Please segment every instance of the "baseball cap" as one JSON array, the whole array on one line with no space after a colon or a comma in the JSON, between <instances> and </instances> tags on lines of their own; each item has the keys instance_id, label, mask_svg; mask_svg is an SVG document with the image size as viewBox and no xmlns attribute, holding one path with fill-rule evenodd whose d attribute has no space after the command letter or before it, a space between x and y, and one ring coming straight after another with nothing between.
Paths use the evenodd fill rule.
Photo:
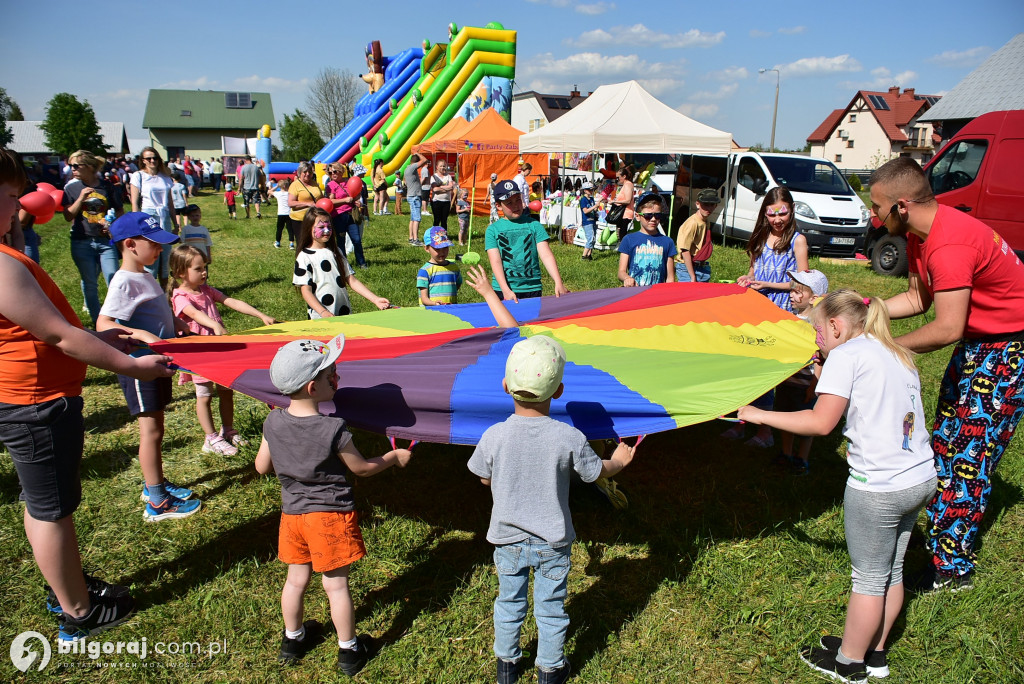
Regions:
<instances>
[{"instance_id":1,"label":"baseball cap","mask_svg":"<svg viewBox=\"0 0 1024 684\"><path fill-rule=\"evenodd\" d=\"M646 192L638 199L635 206L638 213L642 207L649 202L656 201L662 209L665 207L664 200L658 192Z\"/></svg>"},{"instance_id":2,"label":"baseball cap","mask_svg":"<svg viewBox=\"0 0 1024 684\"><path fill-rule=\"evenodd\" d=\"M294 340L279 348L271 362L270 371L271 382L281 393L289 396L299 391L325 369L335 365L342 352L345 342L344 334L339 334L326 343L308 339Z\"/></svg>"},{"instance_id":3,"label":"baseball cap","mask_svg":"<svg viewBox=\"0 0 1024 684\"><path fill-rule=\"evenodd\" d=\"M494 199L499 202L504 201L517 194L520 194L520 190L517 184L511 180L501 180L494 186L493 193Z\"/></svg>"},{"instance_id":4,"label":"baseball cap","mask_svg":"<svg viewBox=\"0 0 1024 684\"><path fill-rule=\"evenodd\" d=\"M700 191L697 197L697 201L706 204L719 204L721 200L715 190L707 188Z\"/></svg>"},{"instance_id":5,"label":"baseball cap","mask_svg":"<svg viewBox=\"0 0 1024 684\"><path fill-rule=\"evenodd\" d=\"M158 219L144 212L129 212L116 219L109 228L111 238L109 244L113 245L128 238L142 237L160 244L170 244L178 241L178 236L161 228Z\"/></svg>"},{"instance_id":6,"label":"baseball cap","mask_svg":"<svg viewBox=\"0 0 1024 684\"><path fill-rule=\"evenodd\" d=\"M435 249L439 249L453 246L447 234L446 229L442 226L433 226L426 231L424 235L424 244Z\"/></svg>"},{"instance_id":7,"label":"baseball cap","mask_svg":"<svg viewBox=\"0 0 1024 684\"><path fill-rule=\"evenodd\" d=\"M564 351L560 344L552 338L542 335L537 335L516 343L509 354L506 364L505 381L509 392L515 399L526 402L542 402L551 397L561 383L566 359Z\"/></svg>"},{"instance_id":8,"label":"baseball cap","mask_svg":"<svg viewBox=\"0 0 1024 684\"><path fill-rule=\"evenodd\" d=\"M828 293L829 283L827 278L821 271L812 269L801 271L787 271L790 278L794 281L811 289L814 296L822 296Z\"/></svg>"},{"instance_id":9,"label":"baseball cap","mask_svg":"<svg viewBox=\"0 0 1024 684\"><path fill-rule=\"evenodd\" d=\"M582 184L582 189L585 190L593 189L594 187L593 183L587 181Z\"/></svg>"}]
</instances>

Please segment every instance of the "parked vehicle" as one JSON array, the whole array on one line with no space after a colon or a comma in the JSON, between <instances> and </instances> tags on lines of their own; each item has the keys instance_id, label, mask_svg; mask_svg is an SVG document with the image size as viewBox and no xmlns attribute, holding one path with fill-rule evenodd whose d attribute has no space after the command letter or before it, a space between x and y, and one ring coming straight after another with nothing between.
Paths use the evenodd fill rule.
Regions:
<instances>
[{"instance_id":1,"label":"parked vehicle","mask_svg":"<svg viewBox=\"0 0 1024 684\"><path fill-rule=\"evenodd\" d=\"M764 197L769 189L779 186L788 188L793 196L798 231L806 237L810 253L824 256L851 257L863 248L870 214L860 197L853 191L840 171L830 162L824 159L800 155L739 152L726 157L684 156L680 163L674 192L678 203L686 205L680 213L684 218L690 213L696 193L706 187L717 188L724 201L714 218L713 234L746 241L752 232Z\"/></svg>"},{"instance_id":2,"label":"parked vehicle","mask_svg":"<svg viewBox=\"0 0 1024 684\"><path fill-rule=\"evenodd\" d=\"M990 112L978 117L962 128L924 168L938 203L956 208L977 218L991 227L1024 259L1024 175L1019 167L1024 156L1024 110ZM906 243L902 238L893 238L876 222L867 235L866 253L871 259L874 270L884 275L904 275L907 271Z\"/></svg>"}]
</instances>

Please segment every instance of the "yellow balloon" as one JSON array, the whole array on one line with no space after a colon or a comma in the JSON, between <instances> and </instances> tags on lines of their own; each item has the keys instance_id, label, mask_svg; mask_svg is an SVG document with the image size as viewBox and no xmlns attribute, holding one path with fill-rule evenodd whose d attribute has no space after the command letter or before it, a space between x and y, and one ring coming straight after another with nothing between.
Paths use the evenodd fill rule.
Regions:
<instances>
[{"instance_id":1,"label":"yellow balloon","mask_svg":"<svg viewBox=\"0 0 1024 684\"><path fill-rule=\"evenodd\" d=\"M261 129L262 137L267 138L271 137L271 128L269 124L264 124Z\"/></svg>"}]
</instances>

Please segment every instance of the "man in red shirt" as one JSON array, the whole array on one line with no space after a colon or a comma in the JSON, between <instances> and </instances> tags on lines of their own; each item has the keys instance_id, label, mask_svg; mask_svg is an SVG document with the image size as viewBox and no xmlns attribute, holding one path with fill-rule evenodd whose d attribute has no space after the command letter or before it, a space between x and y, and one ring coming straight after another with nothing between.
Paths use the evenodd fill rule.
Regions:
<instances>
[{"instance_id":1,"label":"man in red shirt","mask_svg":"<svg viewBox=\"0 0 1024 684\"><path fill-rule=\"evenodd\" d=\"M928 352L956 343L941 385L932 433L932 444L938 476L938 491L926 509L929 521L928 538L935 575L930 588L970 589L976 561L974 546L991 491L991 477L1024 412L1024 266L1006 242L987 225L951 207L938 205L921 166L909 158L897 158L880 167L870 176L872 210L892 235L906 235L909 261L908 290L885 301L892 319L925 313L934 303L935 319L895 340L915 352Z\"/></svg>"}]
</instances>

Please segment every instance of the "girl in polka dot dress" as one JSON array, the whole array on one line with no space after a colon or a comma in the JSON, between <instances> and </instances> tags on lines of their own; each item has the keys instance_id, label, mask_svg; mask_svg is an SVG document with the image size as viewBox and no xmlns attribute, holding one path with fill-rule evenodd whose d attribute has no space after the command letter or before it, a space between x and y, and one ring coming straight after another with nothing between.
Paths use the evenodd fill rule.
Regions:
<instances>
[{"instance_id":1,"label":"girl in polka dot dress","mask_svg":"<svg viewBox=\"0 0 1024 684\"><path fill-rule=\"evenodd\" d=\"M298 287L307 307L309 319L315 319L348 314L352 311L346 289L351 289L368 300L381 310L389 308L389 300L375 294L355 276L343 253L339 250L329 214L316 206L308 210L303 219L296 245L296 259L292 284Z\"/></svg>"}]
</instances>

